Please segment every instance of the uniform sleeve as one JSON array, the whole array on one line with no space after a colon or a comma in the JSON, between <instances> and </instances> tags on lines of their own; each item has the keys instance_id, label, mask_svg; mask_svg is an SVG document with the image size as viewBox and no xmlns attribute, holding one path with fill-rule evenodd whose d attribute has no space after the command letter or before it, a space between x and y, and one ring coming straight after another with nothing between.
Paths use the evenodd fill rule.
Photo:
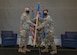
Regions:
<instances>
[{"instance_id":1,"label":"uniform sleeve","mask_svg":"<svg viewBox=\"0 0 77 55\"><path fill-rule=\"evenodd\" d=\"M39 25L37 29L42 29L42 28L51 26L53 22L51 18L52 17L49 17L45 19L42 24Z\"/></svg>"},{"instance_id":2,"label":"uniform sleeve","mask_svg":"<svg viewBox=\"0 0 77 55\"><path fill-rule=\"evenodd\" d=\"M27 21L26 19L27 24L31 25L30 24L34 26L35 22L34 24L35 19L28 18Z\"/></svg>"},{"instance_id":3,"label":"uniform sleeve","mask_svg":"<svg viewBox=\"0 0 77 55\"><path fill-rule=\"evenodd\" d=\"M45 26L48 21L49 20L44 20L44 22L37 27L37 29L41 29L45 27Z\"/></svg>"},{"instance_id":4,"label":"uniform sleeve","mask_svg":"<svg viewBox=\"0 0 77 55\"><path fill-rule=\"evenodd\" d=\"M23 17L24 17L22 13L20 20L20 31L23 27L24 19Z\"/></svg>"},{"instance_id":5,"label":"uniform sleeve","mask_svg":"<svg viewBox=\"0 0 77 55\"><path fill-rule=\"evenodd\" d=\"M22 14L20 21L20 25L22 25L24 20L23 17L23 16Z\"/></svg>"}]
</instances>

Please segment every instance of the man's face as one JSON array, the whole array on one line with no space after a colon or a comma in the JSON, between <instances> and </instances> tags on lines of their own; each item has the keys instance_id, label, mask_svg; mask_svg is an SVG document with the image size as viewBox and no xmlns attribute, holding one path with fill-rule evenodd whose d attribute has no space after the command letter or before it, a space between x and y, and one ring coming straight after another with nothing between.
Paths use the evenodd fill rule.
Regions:
<instances>
[{"instance_id":1,"label":"man's face","mask_svg":"<svg viewBox=\"0 0 77 55\"><path fill-rule=\"evenodd\" d=\"M25 9L25 11L29 11L30 10L27 6Z\"/></svg>"},{"instance_id":2,"label":"man's face","mask_svg":"<svg viewBox=\"0 0 77 55\"><path fill-rule=\"evenodd\" d=\"M48 12L46 11L43 12L48 14Z\"/></svg>"},{"instance_id":3,"label":"man's face","mask_svg":"<svg viewBox=\"0 0 77 55\"><path fill-rule=\"evenodd\" d=\"M30 11L30 10L27 6L25 9L25 11L28 15Z\"/></svg>"},{"instance_id":4,"label":"man's face","mask_svg":"<svg viewBox=\"0 0 77 55\"><path fill-rule=\"evenodd\" d=\"M48 12L46 11L44 11L44 16L45 18L48 14Z\"/></svg>"}]
</instances>

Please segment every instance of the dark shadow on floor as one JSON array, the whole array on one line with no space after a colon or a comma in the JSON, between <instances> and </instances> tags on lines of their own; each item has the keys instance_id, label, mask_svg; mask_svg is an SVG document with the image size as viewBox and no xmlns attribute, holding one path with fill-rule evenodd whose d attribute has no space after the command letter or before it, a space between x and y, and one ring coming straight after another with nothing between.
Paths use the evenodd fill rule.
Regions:
<instances>
[{"instance_id":1,"label":"dark shadow on floor","mask_svg":"<svg viewBox=\"0 0 77 55\"><path fill-rule=\"evenodd\" d=\"M41 53L40 48L37 48L29 46L27 47L31 49L31 52L23 53L19 53L18 51L18 47L16 46L14 47L0 47L0 55L52 55L48 52L49 53ZM58 53L54 55L77 55L77 50L75 49L67 49L63 48L65 49L61 48L58 48Z\"/></svg>"}]
</instances>

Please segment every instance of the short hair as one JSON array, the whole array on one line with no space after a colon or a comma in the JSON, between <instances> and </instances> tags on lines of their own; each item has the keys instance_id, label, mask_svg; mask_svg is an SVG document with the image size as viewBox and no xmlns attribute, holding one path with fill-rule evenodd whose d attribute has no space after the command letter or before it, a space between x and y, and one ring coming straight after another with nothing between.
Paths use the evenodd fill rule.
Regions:
<instances>
[{"instance_id":1,"label":"short hair","mask_svg":"<svg viewBox=\"0 0 77 55\"><path fill-rule=\"evenodd\" d=\"M43 10L48 12L48 9L45 9Z\"/></svg>"}]
</instances>

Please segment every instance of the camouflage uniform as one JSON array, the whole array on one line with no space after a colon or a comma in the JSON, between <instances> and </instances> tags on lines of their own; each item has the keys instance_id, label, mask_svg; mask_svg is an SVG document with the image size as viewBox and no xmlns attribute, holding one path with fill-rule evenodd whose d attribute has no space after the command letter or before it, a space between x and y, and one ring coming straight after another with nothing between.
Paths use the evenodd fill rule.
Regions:
<instances>
[{"instance_id":1,"label":"camouflage uniform","mask_svg":"<svg viewBox=\"0 0 77 55\"><path fill-rule=\"evenodd\" d=\"M29 29L30 25L30 24L34 24L30 21L30 15L25 13L26 12L24 12L21 17L20 28L20 34L21 38L19 47L21 47L25 46L26 47L28 43L28 39L30 35L31 37L30 27Z\"/></svg>"},{"instance_id":2,"label":"camouflage uniform","mask_svg":"<svg viewBox=\"0 0 77 55\"><path fill-rule=\"evenodd\" d=\"M41 23L41 25L40 23L37 29L40 30L44 30L44 31L46 35L44 39L42 39L41 43L43 41L45 44L45 48L48 48L50 44L52 48L52 50L56 51L57 50L56 46L54 42L54 37L53 26L53 22L52 18L48 15L46 15L48 16L43 19L40 20L42 20ZM42 35L41 33L40 35Z\"/></svg>"},{"instance_id":3,"label":"camouflage uniform","mask_svg":"<svg viewBox=\"0 0 77 55\"><path fill-rule=\"evenodd\" d=\"M36 37L36 47L40 46L41 42L41 38L42 36L43 30L37 30ZM38 20L38 27L42 22L43 20L40 18ZM36 19L35 18L31 20L33 23L36 23ZM35 28L35 27L34 26L34 28Z\"/></svg>"}]
</instances>

